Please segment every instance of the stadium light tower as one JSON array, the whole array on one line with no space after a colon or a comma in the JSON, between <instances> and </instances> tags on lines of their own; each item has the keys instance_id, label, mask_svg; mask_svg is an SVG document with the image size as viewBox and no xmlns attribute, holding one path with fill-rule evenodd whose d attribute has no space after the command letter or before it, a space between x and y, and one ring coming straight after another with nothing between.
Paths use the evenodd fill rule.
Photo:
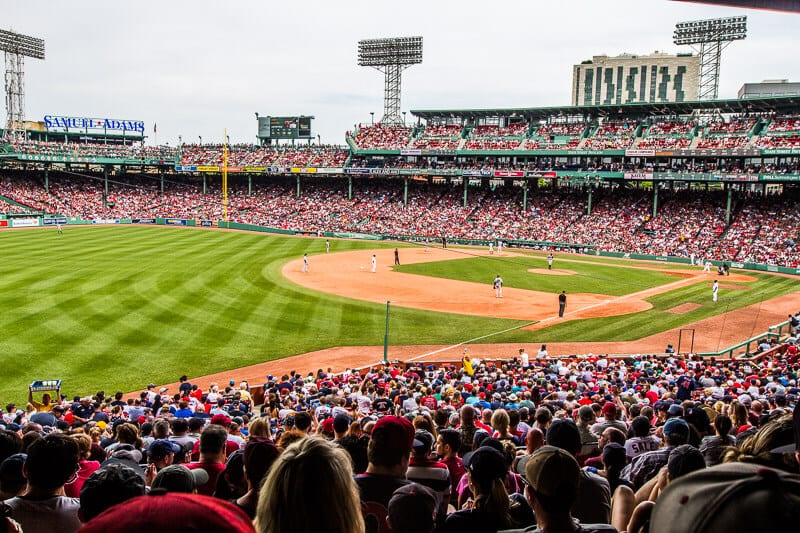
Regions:
<instances>
[{"instance_id":1,"label":"stadium light tower","mask_svg":"<svg viewBox=\"0 0 800 533\"><path fill-rule=\"evenodd\" d=\"M381 123L389 125L402 125L402 118L400 114L401 84L401 74L404 69L413 64L418 64L422 62L422 37L401 37L361 40L358 44L358 66L368 66L385 73L384 112Z\"/></svg>"},{"instance_id":2,"label":"stadium light tower","mask_svg":"<svg viewBox=\"0 0 800 533\"><path fill-rule=\"evenodd\" d=\"M14 137L23 138L25 134L24 125L25 93L24 76L24 57L30 57L43 60L45 56L44 40L0 29L0 48L5 54L5 82L7 121L6 134Z\"/></svg>"},{"instance_id":3,"label":"stadium light tower","mask_svg":"<svg viewBox=\"0 0 800 533\"><path fill-rule=\"evenodd\" d=\"M700 72L698 100L714 100L718 98L718 92L721 51L733 41L744 39L747 31L746 24L746 16L702 20L677 23L672 39L676 45L689 45L700 54Z\"/></svg>"}]
</instances>

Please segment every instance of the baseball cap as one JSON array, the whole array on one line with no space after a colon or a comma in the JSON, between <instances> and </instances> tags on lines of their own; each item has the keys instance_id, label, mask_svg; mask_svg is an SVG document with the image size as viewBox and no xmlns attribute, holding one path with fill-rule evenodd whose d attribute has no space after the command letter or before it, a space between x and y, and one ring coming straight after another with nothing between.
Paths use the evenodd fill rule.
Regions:
<instances>
[{"instance_id":1,"label":"baseball cap","mask_svg":"<svg viewBox=\"0 0 800 533\"><path fill-rule=\"evenodd\" d=\"M555 419L548 428L545 436L546 444L562 449L573 455L577 454L581 447L581 436L576 424L572 420L564 419Z\"/></svg>"},{"instance_id":2,"label":"baseball cap","mask_svg":"<svg viewBox=\"0 0 800 533\"><path fill-rule=\"evenodd\" d=\"M678 418L671 418L664 424L663 429L663 433L666 437L674 433L677 435L682 435L688 438L690 432L690 428L685 420Z\"/></svg>"},{"instance_id":3,"label":"baseball cap","mask_svg":"<svg viewBox=\"0 0 800 533\"><path fill-rule=\"evenodd\" d=\"M386 448L407 450L410 451L414 446L418 446L422 443L415 439L415 431L411 422L405 418L392 415L380 417L373 427L370 438Z\"/></svg>"},{"instance_id":4,"label":"baseball cap","mask_svg":"<svg viewBox=\"0 0 800 533\"><path fill-rule=\"evenodd\" d=\"M332 435L334 434L334 419L329 417L324 420L321 424L322 431L327 434Z\"/></svg>"},{"instance_id":5,"label":"baseball cap","mask_svg":"<svg viewBox=\"0 0 800 533\"><path fill-rule=\"evenodd\" d=\"M108 531L119 533L139 533L144 530L161 531L213 531L221 533L254 533L253 523L246 513L231 503L217 498L197 494L171 493L158 490L146 496L137 497L110 508L81 527L80 533L104 533Z\"/></svg>"},{"instance_id":6,"label":"baseball cap","mask_svg":"<svg viewBox=\"0 0 800 533\"><path fill-rule=\"evenodd\" d=\"M224 414L218 413L213 416L210 423L220 425L226 426L230 425L231 421L230 417Z\"/></svg>"},{"instance_id":7,"label":"baseball cap","mask_svg":"<svg viewBox=\"0 0 800 533\"><path fill-rule=\"evenodd\" d=\"M518 461L516 470L526 484L533 489L538 498L542 498L551 504L558 504L569 509L576 498L580 479L580 468L574 457L565 450L549 445L545 445L537 450L532 454L524 457Z\"/></svg>"},{"instance_id":8,"label":"baseball cap","mask_svg":"<svg viewBox=\"0 0 800 533\"><path fill-rule=\"evenodd\" d=\"M490 446L482 446L476 450L465 454L463 458L463 466L470 474L475 479L484 482L490 482L494 480L503 478L507 472L507 464L504 456L501 452Z\"/></svg>"},{"instance_id":9,"label":"baseball cap","mask_svg":"<svg viewBox=\"0 0 800 533\"><path fill-rule=\"evenodd\" d=\"M426 486L416 483L410 483L400 487L393 492L388 504L388 513L394 531L410 531L414 530L429 531L434 527L435 516L439 503L437 495Z\"/></svg>"},{"instance_id":10,"label":"baseball cap","mask_svg":"<svg viewBox=\"0 0 800 533\"><path fill-rule=\"evenodd\" d=\"M426 430L420 429L415 431L415 442L414 449L419 452L430 453L433 446L435 440L432 434ZM419 445L415 444L419 441Z\"/></svg>"},{"instance_id":11,"label":"baseball cap","mask_svg":"<svg viewBox=\"0 0 800 533\"><path fill-rule=\"evenodd\" d=\"M160 470L157 474L152 483L152 489L162 488L168 492L193 493L200 486L205 485L209 479L208 473L201 468L191 470L183 465L180 464L176 465L170 465Z\"/></svg>"},{"instance_id":12,"label":"baseball cap","mask_svg":"<svg viewBox=\"0 0 800 533\"><path fill-rule=\"evenodd\" d=\"M682 476L706 467L704 456L697 448L688 444L684 444L676 447L670 451L667 464L671 482Z\"/></svg>"},{"instance_id":13,"label":"baseball cap","mask_svg":"<svg viewBox=\"0 0 800 533\"><path fill-rule=\"evenodd\" d=\"M147 451L148 455L153 458L162 458L166 456L170 453L178 453L182 450L181 446L174 442L164 439L156 439L148 446Z\"/></svg>"},{"instance_id":14,"label":"baseball cap","mask_svg":"<svg viewBox=\"0 0 800 533\"><path fill-rule=\"evenodd\" d=\"M667 411L669 416L682 416L683 414L683 409L681 405L676 403L671 405L670 405Z\"/></svg>"},{"instance_id":15,"label":"baseball cap","mask_svg":"<svg viewBox=\"0 0 800 533\"><path fill-rule=\"evenodd\" d=\"M602 408L602 412L604 416L608 416L615 417L617 414L617 407L614 403L610 402L606 402Z\"/></svg>"},{"instance_id":16,"label":"baseball cap","mask_svg":"<svg viewBox=\"0 0 800 533\"><path fill-rule=\"evenodd\" d=\"M684 533L699 533L723 531L794 531L800 519L800 476L754 464L737 462L723 464L693 472L668 485L658 498L652 512L650 531L680 531Z\"/></svg>"}]
</instances>

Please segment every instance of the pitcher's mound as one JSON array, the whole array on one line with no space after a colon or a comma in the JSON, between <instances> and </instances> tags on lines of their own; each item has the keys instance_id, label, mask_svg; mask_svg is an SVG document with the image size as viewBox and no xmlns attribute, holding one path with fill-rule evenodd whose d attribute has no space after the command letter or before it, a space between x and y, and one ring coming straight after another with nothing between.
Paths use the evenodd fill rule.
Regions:
<instances>
[{"instance_id":1,"label":"pitcher's mound","mask_svg":"<svg viewBox=\"0 0 800 533\"><path fill-rule=\"evenodd\" d=\"M702 306L696 303L685 303L667 310L666 312L677 314L684 314L689 312Z\"/></svg>"},{"instance_id":2,"label":"pitcher's mound","mask_svg":"<svg viewBox=\"0 0 800 533\"><path fill-rule=\"evenodd\" d=\"M554 269L550 270L545 268L536 268L532 269L529 269L528 272L536 274L557 275L573 275L577 274L573 271L564 269Z\"/></svg>"}]
</instances>

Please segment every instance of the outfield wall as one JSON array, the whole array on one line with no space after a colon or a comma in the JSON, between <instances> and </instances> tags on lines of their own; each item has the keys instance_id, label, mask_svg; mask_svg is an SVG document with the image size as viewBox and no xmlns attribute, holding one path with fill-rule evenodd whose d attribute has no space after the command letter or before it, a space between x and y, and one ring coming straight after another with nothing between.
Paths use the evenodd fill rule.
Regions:
<instances>
[{"instance_id":1,"label":"outfield wall","mask_svg":"<svg viewBox=\"0 0 800 533\"><path fill-rule=\"evenodd\" d=\"M348 232L317 232L275 228L242 223L210 220L168 218L132 218L87 220L78 218L58 217L31 217L8 218L1 227L17 228L61 225L103 225L124 224L161 225L231 229L283 235L299 235L368 240L396 240L418 243L425 242L423 237L404 235L371 234ZM644 255L595 250L593 246L581 245L571 243L509 239L503 239L507 246L525 249L542 250L555 249L561 251L606 257L662 262L666 263L691 265L690 259L681 257ZM800 268L793 268L745 262L729 262L730 268L795 275L800 275ZM447 244L452 244L488 247L494 241L467 239L450 239ZM723 261L710 261L714 267L720 266ZM437 245L439 241L430 241L431 246Z\"/></svg>"}]
</instances>

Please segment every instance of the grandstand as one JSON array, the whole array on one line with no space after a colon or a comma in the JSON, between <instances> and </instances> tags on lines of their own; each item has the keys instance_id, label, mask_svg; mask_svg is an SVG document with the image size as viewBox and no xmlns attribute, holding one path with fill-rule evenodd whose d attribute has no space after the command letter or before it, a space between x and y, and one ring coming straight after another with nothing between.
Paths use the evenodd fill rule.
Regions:
<instances>
[{"instance_id":1,"label":"grandstand","mask_svg":"<svg viewBox=\"0 0 800 533\"><path fill-rule=\"evenodd\" d=\"M2 215L12 227L15 219L32 216L76 220L108 220L175 217L214 221L222 218L220 180L223 148L228 149L229 221L303 232L347 232L408 239L441 235L478 242L502 238L524 245L542 247L560 245L611 253L632 253L676 258L707 257L715 260L791 268L800 267L800 254L795 250L794 207L800 173L800 154L796 153L800 130L800 98L778 97L765 99L727 100L708 102L516 109L415 111L417 126L363 126L345 135L347 146L182 144L179 148L15 140L0 147ZM128 170L145 169L138 177Z\"/></svg>"}]
</instances>

